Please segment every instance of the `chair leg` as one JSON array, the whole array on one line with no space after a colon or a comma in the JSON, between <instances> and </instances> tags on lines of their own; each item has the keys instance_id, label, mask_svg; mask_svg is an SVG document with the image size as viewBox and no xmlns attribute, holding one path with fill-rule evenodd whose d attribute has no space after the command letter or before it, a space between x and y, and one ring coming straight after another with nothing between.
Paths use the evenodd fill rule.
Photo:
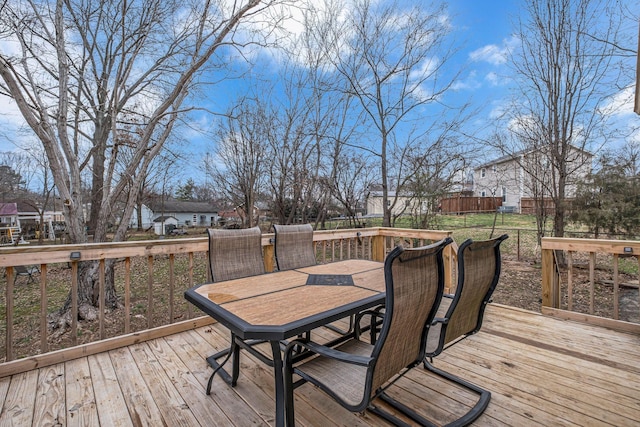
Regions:
<instances>
[{"instance_id":1,"label":"chair leg","mask_svg":"<svg viewBox=\"0 0 640 427\"><path fill-rule=\"evenodd\" d=\"M478 401L470 410L461 417L446 425L451 427L464 426L471 424L474 421L486 410L491 398L491 393L487 390L481 388L476 385L435 367L425 359L424 364L425 368L431 372L460 386L478 395Z\"/></svg>"},{"instance_id":2,"label":"chair leg","mask_svg":"<svg viewBox=\"0 0 640 427\"><path fill-rule=\"evenodd\" d=\"M431 423L431 422L403 404L387 395L387 394L383 392L378 397L385 402L420 425L427 427L436 427L436 424ZM371 405L366 409L389 422L395 426L410 427L411 425L401 420L390 413L374 405Z\"/></svg>"},{"instance_id":3,"label":"chair leg","mask_svg":"<svg viewBox=\"0 0 640 427\"><path fill-rule=\"evenodd\" d=\"M490 392L449 373L434 367L433 365L425 360L424 365L429 371L466 389L475 393L479 396L477 403L467 412L462 416L455 420L445 425L445 427L460 427L469 425L475 421L484 411L489 403L491 396ZM436 424L420 415L413 410L382 391L377 397L416 423L422 426L433 427L441 424ZM386 411L374 405L370 405L367 409L371 412L398 426L408 426L408 424Z\"/></svg>"}]
</instances>

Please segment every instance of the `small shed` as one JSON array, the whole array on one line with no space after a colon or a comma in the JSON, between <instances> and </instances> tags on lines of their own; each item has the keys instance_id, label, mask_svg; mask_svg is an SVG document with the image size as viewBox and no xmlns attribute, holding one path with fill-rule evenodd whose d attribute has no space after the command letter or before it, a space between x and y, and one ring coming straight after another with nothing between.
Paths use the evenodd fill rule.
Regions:
<instances>
[{"instance_id":1,"label":"small shed","mask_svg":"<svg viewBox=\"0 0 640 427\"><path fill-rule=\"evenodd\" d=\"M178 219L173 216L160 216L153 220L154 229L155 235L167 235L170 231L178 226Z\"/></svg>"}]
</instances>

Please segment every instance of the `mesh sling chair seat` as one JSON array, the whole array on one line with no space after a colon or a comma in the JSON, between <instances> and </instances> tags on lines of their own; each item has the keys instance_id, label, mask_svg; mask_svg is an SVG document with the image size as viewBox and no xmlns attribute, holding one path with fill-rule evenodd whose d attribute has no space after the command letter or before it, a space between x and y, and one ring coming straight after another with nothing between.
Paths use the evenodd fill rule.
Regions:
<instances>
[{"instance_id":1,"label":"mesh sling chair seat","mask_svg":"<svg viewBox=\"0 0 640 427\"><path fill-rule=\"evenodd\" d=\"M231 230L221 229L208 229L209 245L209 265L212 281L217 282L264 274L265 270L261 242L261 230L257 227L246 229ZM230 347L208 357L207 361L214 369L208 381L206 393L210 394L213 378L219 371L222 378L231 385L235 387L239 373L239 360L240 348L237 342L239 340L232 332L230 342ZM221 368L232 356L232 373L230 378ZM250 345L260 343L257 341L246 341L245 344ZM224 357L224 360L219 364L217 360Z\"/></svg>"},{"instance_id":2,"label":"mesh sling chair seat","mask_svg":"<svg viewBox=\"0 0 640 427\"><path fill-rule=\"evenodd\" d=\"M433 357L437 356L446 348L479 331L481 327L485 309L491 298L499 279L501 268L500 245L509 236L503 235L494 239L479 241L467 240L461 244L458 250L458 278L456 290L453 295L445 294L442 299L435 318L428 331L426 353L424 365L429 371L474 393L479 397L476 404L452 425L465 425L472 422L479 417L486 408L491 398L490 392L433 366Z\"/></svg>"},{"instance_id":3,"label":"mesh sling chair seat","mask_svg":"<svg viewBox=\"0 0 640 427\"><path fill-rule=\"evenodd\" d=\"M396 409L419 423L429 425L428 420L386 395L385 390L409 370L423 362L425 356L426 330L433 319L444 288L444 274L443 249L453 241L449 238L425 247L405 249L398 245L385 259L385 311L379 336L375 345L359 340L357 321L354 337L336 347L326 347L310 341L300 340L292 341L286 348L284 358L285 404L287 426L293 426L295 421L293 392L295 388L307 382L313 383L351 412L371 411L396 424L402 421L371 403L379 396ZM308 353L297 353L297 346L306 349ZM296 374L301 378L294 383L292 374ZM299 361L306 355L306 359Z\"/></svg>"}]
</instances>

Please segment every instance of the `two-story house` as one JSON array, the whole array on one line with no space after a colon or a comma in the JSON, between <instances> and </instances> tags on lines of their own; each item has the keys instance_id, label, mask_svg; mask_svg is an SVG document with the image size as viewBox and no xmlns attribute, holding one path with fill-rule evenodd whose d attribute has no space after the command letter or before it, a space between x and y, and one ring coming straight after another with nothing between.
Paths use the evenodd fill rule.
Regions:
<instances>
[{"instance_id":1,"label":"two-story house","mask_svg":"<svg viewBox=\"0 0 640 427\"><path fill-rule=\"evenodd\" d=\"M545 196L550 198L549 188L553 188L553 175L557 176L557 171L554 171L548 156L539 150L525 150L510 155L504 156L478 166L474 170L473 195L480 197L502 197L502 206L511 207L514 212L522 212L524 205L531 206L527 202L537 196ZM569 175L564 195L569 198L574 197L577 183L585 178L591 171L593 154L573 146L568 163Z\"/></svg>"}]
</instances>

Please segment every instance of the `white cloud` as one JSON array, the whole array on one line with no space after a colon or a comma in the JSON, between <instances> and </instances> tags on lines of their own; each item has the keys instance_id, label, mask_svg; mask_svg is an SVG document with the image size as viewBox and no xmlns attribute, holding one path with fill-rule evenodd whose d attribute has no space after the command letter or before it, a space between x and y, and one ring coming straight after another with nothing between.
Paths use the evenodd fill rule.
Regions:
<instances>
[{"instance_id":1,"label":"white cloud","mask_svg":"<svg viewBox=\"0 0 640 427\"><path fill-rule=\"evenodd\" d=\"M600 109L600 113L606 116L616 116L633 115L635 84L631 84L608 98L604 104Z\"/></svg>"},{"instance_id":2,"label":"white cloud","mask_svg":"<svg viewBox=\"0 0 640 427\"><path fill-rule=\"evenodd\" d=\"M492 86L497 86L501 83L498 76L495 72L489 72L485 77L485 81L489 82Z\"/></svg>"},{"instance_id":3,"label":"white cloud","mask_svg":"<svg viewBox=\"0 0 640 427\"><path fill-rule=\"evenodd\" d=\"M502 46L491 44L472 51L469 55L470 59L475 62L479 62L483 61L495 65L501 65L507 62L509 52L520 43L516 37L511 37L511 38L504 40Z\"/></svg>"},{"instance_id":4,"label":"white cloud","mask_svg":"<svg viewBox=\"0 0 640 427\"><path fill-rule=\"evenodd\" d=\"M12 99L4 96L0 98L0 129L3 129L0 133L0 152L5 152L14 151L21 146L25 142L26 136L18 130L25 128L26 123L16 104Z\"/></svg>"},{"instance_id":5,"label":"white cloud","mask_svg":"<svg viewBox=\"0 0 640 427\"><path fill-rule=\"evenodd\" d=\"M470 59L473 61L485 61L491 63L495 65L499 65L506 62L505 50L500 48L495 45L487 45L470 53Z\"/></svg>"},{"instance_id":6,"label":"white cloud","mask_svg":"<svg viewBox=\"0 0 640 427\"><path fill-rule=\"evenodd\" d=\"M426 57L422 62L417 68L412 70L409 76L409 80L423 80L425 77L432 76L435 72L439 64L439 59L436 57Z\"/></svg>"},{"instance_id":7,"label":"white cloud","mask_svg":"<svg viewBox=\"0 0 640 427\"><path fill-rule=\"evenodd\" d=\"M472 70L467 77L463 79L457 80L452 84L451 89L456 91L465 90L473 90L481 88L481 84L477 78L477 71Z\"/></svg>"}]
</instances>

